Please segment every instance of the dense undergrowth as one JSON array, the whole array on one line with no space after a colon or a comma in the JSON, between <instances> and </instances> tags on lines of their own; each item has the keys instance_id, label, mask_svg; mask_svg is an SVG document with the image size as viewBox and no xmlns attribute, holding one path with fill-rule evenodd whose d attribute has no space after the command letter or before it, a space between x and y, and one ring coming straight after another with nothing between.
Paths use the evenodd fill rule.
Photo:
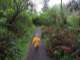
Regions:
<instances>
[{"instance_id":1,"label":"dense undergrowth","mask_svg":"<svg viewBox=\"0 0 80 60\"><path fill-rule=\"evenodd\" d=\"M63 16L62 18L60 14L59 13L59 11L57 14L57 10L53 9L53 11L52 9L53 13L49 13L52 11L50 10L45 14L43 15L47 16L43 18L42 16L42 18L46 21L43 23L45 25L45 29L43 29L43 35L44 33L43 37L44 35L43 39L46 40L46 46L48 51L48 55L57 59L58 60L78 60L80 58L79 55L80 57L79 51L80 53L80 46L79 48L80 42L80 16L70 15L66 15L68 16L64 15ZM65 14L65 12L63 13Z\"/></svg>"},{"instance_id":2,"label":"dense undergrowth","mask_svg":"<svg viewBox=\"0 0 80 60\"><path fill-rule=\"evenodd\" d=\"M61 15L60 7L58 6L51 8L50 8L47 10L41 13L39 13L39 15L36 13L32 13L32 11L28 10L28 4L25 4L25 0L0 0L0 60L21 60L25 59L25 58L27 55L29 44L31 41L32 35L33 35L32 33L34 30L33 20L35 20L35 18L39 18L35 21L37 21L36 24L39 23L41 23L38 25L42 25L45 26L41 29L43 30L42 36L45 41L46 47L48 51L49 56L57 58L59 60L78 60L80 57L80 46L79 48L80 42L80 18L79 14L77 17L77 15L67 14L69 13L65 7L63 10L63 14ZM28 0L26 0L26 3L28 3Z\"/></svg>"}]
</instances>

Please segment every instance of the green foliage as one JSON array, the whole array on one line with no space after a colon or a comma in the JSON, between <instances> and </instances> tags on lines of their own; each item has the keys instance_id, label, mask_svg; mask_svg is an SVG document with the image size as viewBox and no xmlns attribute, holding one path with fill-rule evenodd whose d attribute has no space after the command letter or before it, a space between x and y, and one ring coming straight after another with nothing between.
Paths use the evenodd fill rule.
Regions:
<instances>
[{"instance_id":1,"label":"green foliage","mask_svg":"<svg viewBox=\"0 0 80 60\"><path fill-rule=\"evenodd\" d=\"M51 56L59 58L58 60L61 60L59 59L64 60L70 60L68 59L73 60L74 58L70 55L75 52L73 52L74 48L76 51L78 49L79 51L80 48L78 47L80 44L79 45L80 37L79 39L80 29L80 16L76 16L70 15L68 17L67 13L67 9L65 12L63 9L63 15L61 15L61 12L59 8L55 8L55 6L53 10L52 8L50 11L50 9L45 12L42 13L40 17L41 21L47 28L46 27L44 33L43 31L44 35L44 40L46 40L46 48L47 46L49 56ZM66 46L70 48L71 48L71 52L67 53L67 54L71 54L67 56L63 56L66 55L66 53L64 53L64 49L62 47L62 46ZM61 49L63 51L59 51L55 48ZM56 54L53 53L56 51Z\"/></svg>"},{"instance_id":2,"label":"green foliage","mask_svg":"<svg viewBox=\"0 0 80 60\"><path fill-rule=\"evenodd\" d=\"M12 60L17 59L14 57L18 57L20 55L19 50L17 47L16 43L16 39L15 35L10 32L5 28L4 27L0 27L1 28L0 31L0 59L3 59L4 60L8 58L8 60L14 59ZM16 54L16 55L15 56L15 54Z\"/></svg>"},{"instance_id":3,"label":"green foliage","mask_svg":"<svg viewBox=\"0 0 80 60\"><path fill-rule=\"evenodd\" d=\"M24 43L26 44L18 42L21 41L20 39L24 40L23 41L27 40L30 41L27 39L31 39L30 38L31 33L30 35L27 33L30 32L30 27L32 30L32 24L33 26L32 21L32 15L30 15L30 11L28 11L28 1L30 0L0 0L0 10L1 8L0 13L0 60L18 60L16 59L21 60L20 56L21 58L22 54L25 54L21 51L26 50L24 49L26 46L27 42ZM21 38L23 38L25 36L27 35L25 34L29 35L29 36L25 38L25 40ZM20 45L24 44L25 45L24 48Z\"/></svg>"},{"instance_id":4,"label":"green foliage","mask_svg":"<svg viewBox=\"0 0 80 60\"><path fill-rule=\"evenodd\" d=\"M69 26L70 27L75 28L79 28L80 26L80 16L68 16L67 21L67 22Z\"/></svg>"},{"instance_id":5,"label":"green foliage","mask_svg":"<svg viewBox=\"0 0 80 60\"><path fill-rule=\"evenodd\" d=\"M72 56L68 55L64 55L61 59L60 57L60 60L74 60Z\"/></svg>"},{"instance_id":6,"label":"green foliage","mask_svg":"<svg viewBox=\"0 0 80 60\"><path fill-rule=\"evenodd\" d=\"M66 16L64 12L62 17L61 12L59 6L54 6L56 7L51 8L44 12L39 16L40 18L40 20L42 24L47 26L51 25L59 27L57 26L64 26L66 23Z\"/></svg>"},{"instance_id":7,"label":"green foliage","mask_svg":"<svg viewBox=\"0 0 80 60\"><path fill-rule=\"evenodd\" d=\"M63 11L62 15L61 16L61 11L59 6L56 6L52 8L50 8L44 12L39 15L36 13L32 13L32 12L28 10L28 6L31 6L28 4L29 0L0 0L0 56L1 60L18 60L16 59L20 60L23 56L25 54L26 48L25 48L27 43L27 46L29 41L30 43L32 35L32 31L34 28L33 21L35 18L39 18L39 20L38 20L42 25L47 27L44 32L46 38L44 39L47 41L46 45L47 43L47 48L51 48L52 52L51 50L52 54L51 52L52 55L55 54L56 56L58 55L60 56L62 51L60 49L59 53L57 49L55 52L54 54L54 48L55 48L58 43L60 43L64 45L69 45L70 43L70 47L78 43L75 42L75 40L78 40L77 42L79 42L79 40L80 40L80 36L79 31L75 31L74 33L73 29L80 28L80 16L76 16L70 15L72 16L67 16L67 11ZM64 56L60 58L62 59L60 60L67 60L67 58L72 59L68 56ZM78 46L76 47L79 47L79 43L78 44ZM68 29L70 28L73 30ZM66 29L65 27L66 24ZM19 57L20 59L17 58Z\"/></svg>"},{"instance_id":8,"label":"green foliage","mask_svg":"<svg viewBox=\"0 0 80 60\"><path fill-rule=\"evenodd\" d=\"M13 13L14 15L15 10L13 8L9 8L5 10L5 14L6 13L8 17L12 16Z\"/></svg>"}]
</instances>

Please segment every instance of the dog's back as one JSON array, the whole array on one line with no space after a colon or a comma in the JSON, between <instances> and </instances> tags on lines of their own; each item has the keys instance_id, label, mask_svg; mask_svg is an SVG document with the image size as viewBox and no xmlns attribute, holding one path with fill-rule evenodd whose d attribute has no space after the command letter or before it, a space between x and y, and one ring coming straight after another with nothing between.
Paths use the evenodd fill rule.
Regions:
<instances>
[{"instance_id":1,"label":"dog's back","mask_svg":"<svg viewBox=\"0 0 80 60\"><path fill-rule=\"evenodd\" d=\"M33 44L35 48L39 48L41 40L40 41L40 37L36 36L34 36L32 41L32 45Z\"/></svg>"}]
</instances>

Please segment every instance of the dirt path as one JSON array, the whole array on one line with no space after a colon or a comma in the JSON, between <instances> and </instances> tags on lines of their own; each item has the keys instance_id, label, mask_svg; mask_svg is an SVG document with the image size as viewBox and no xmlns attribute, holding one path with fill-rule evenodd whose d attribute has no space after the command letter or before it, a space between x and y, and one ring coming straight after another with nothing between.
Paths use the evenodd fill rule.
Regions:
<instances>
[{"instance_id":1,"label":"dirt path","mask_svg":"<svg viewBox=\"0 0 80 60\"><path fill-rule=\"evenodd\" d=\"M33 45L31 45L28 55L27 59L25 60L54 60L50 58L49 57L47 54L47 52L44 44L42 42L39 48L40 49L35 49Z\"/></svg>"},{"instance_id":2,"label":"dirt path","mask_svg":"<svg viewBox=\"0 0 80 60\"><path fill-rule=\"evenodd\" d=\"M41 46L37 49L36 50L32 44L31 45L29 49L28 55L26 60L52 60L54 59L50 59L48 55L47 56L47 52L44 44L43 42L39 45ZM35 31L34 35L39 35L40 37L42 32L41 29L39 27L35 29ZM42 41L42 40L41 39L41 41Z\"/></svg>"}]
</instances>

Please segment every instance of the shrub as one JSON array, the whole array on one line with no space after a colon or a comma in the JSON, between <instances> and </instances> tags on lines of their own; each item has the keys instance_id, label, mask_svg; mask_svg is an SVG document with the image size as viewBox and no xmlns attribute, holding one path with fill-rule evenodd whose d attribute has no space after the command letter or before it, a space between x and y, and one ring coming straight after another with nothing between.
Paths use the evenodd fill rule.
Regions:
<instances>
[{"instance_id":1,"label":"shrub","mask_svg":"<svg viewBox=\"0 0 80 60\"><path fill-rule=\"evenodd\" d=\"M3 60L8 59L6 60L10 60L14 59L12 60L16 59L16 56L17 58L20 54L20 50L18 48L16 42L17 44L16 36L7 30L8 29L2 28L0 27L1 28L0 31L0 59Z\"/></svg>"},{"instance_id":2,"label":"shrub","mask_svg":"<svg viewBox=\"0 0 80 60\"><path fill-rule=\"evenodd\" d=\"M48 50L48 54L53 57L63 56L65 55L63 54L71 54L76 50L80 48L76 48L80 45L77 45L77 40L78 42L77 37L77 36L75 32L65 28L63 28L59 27L61 28L56 28L54 29L53 27L53 32L49 33L49 30L47 36L48 37L47 44L46 46ZM56 54L55 52L56 50ZM56 55L57 56L55 56L55 55Z\"/></svg>"},{"instance_id":3,"label":"shrub","mask_svg":"<svg viewBox=\"0 0 80 60\"><path fill-rule=\"evenodd\" d=\"M80 17L78 16L68 16L67 19L68 26L74 29L75 27L75 29L80 27Z\"/></svg>"}]
</instances>

